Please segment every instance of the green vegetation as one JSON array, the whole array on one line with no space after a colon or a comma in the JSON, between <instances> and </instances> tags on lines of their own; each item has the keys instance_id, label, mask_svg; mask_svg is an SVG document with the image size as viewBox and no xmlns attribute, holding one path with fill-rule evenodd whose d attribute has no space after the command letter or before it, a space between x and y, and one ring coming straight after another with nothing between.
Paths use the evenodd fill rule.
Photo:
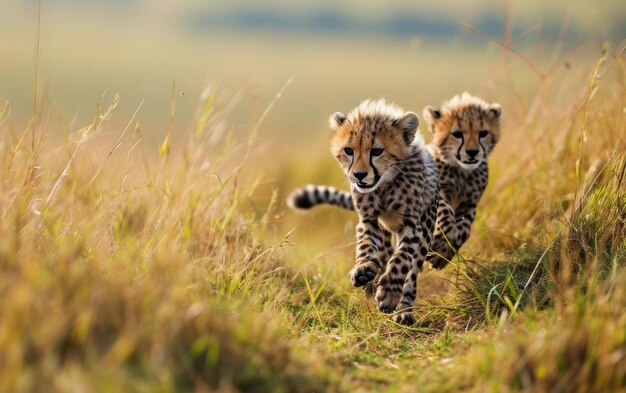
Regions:
<instances>
[{"instance_id":1,"label":"green vegetation","mask_svg":"<svg viewBox=\"0 0 626 393\"><path fill-rule=\"evenodd\" d=\"M169 114L160 112L160 142L150 143L158 132L147 132L132 113L143 111L106 94L83 128L41 104L36 115L24 128L3 100L0 109L0 391L138 391L275 391L280 392L347 391L605 392L626 390L626 103L626 66L623 47L603 50L597 62L583 61L562 67L566 54L537 63L507 51L498 62L494 51L472 57L471 76L488 60L493 62L492 77L473 82L490 102L500 98L504 109L503 137L491 158L491 179L469 241L459 258L441 272L426 271L420 278L415 313L419 323L410 329L396 324L349 284L347 274L353 261L353 213L322 208L303 215L288 211L282 201L291 188L311 181L343 185L343 176L325 149L326 134L307 135L306 144L293 142L290 125L305 121L296 114L286 118L282 129L268 137L267 122L284 105L305 111L321 125L327 116L322 87L306 100L292 100L289 84L253 119L241 117L249 110L236 111L238 96L207 88L194 109L180 112L180 103L192 102L173 87ZM422 74L432 89L418 93L435 106L463 77L451 66L436 70L446 78L441 87ZM375 83L330 99L330 105L383 89ZM388 73L378 83L392 83L396 92L405 86ZM396 65L405 74L414 66L407 55ZM367 81L367 71L355 70L349 82ZM279 136L287 141L282 146L267 144ZM334 71L319 70L320 80ZM401 49L388 47L390 57ZM384 67L380 58L371 67Z\"/></svg>"}]
</instances>

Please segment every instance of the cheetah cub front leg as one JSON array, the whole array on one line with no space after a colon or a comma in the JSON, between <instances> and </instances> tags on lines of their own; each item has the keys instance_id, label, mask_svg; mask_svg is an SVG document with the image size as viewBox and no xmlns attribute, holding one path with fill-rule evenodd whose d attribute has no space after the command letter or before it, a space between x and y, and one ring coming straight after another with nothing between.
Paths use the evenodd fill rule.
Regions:
<instances>
[{"instance_id":1,"label":"cheetah cub front leg","mask_svg":"<svg viewBox=\"0 0 626 393\"><path fill-rule=\"evenodd\" d=\"M383 237L382 242L382 246L378 250L377 256L382 264L377 274L376 278L363 287L363 291L365 295L369 298L373 298L375 294L376 288L375 284L383 273L388 262L393 254L394 250L393 241L393 235L387 229L381 228Z\"/></svg>"},{"instance_id":2,"label":"cheetah cub front leg","mask_svg":"<svg viewBox=\"0 0 626 393\"><path fill-rule=\"evenodd\" d=\"M396 322L406 325L412 325L416 322L411 309L416 298L417 278L422 267L430 246L430 228L425 228L418 220L410 219L405 219L404 224L398 232L398 246L386 267L384 274L378 279L375 299L380 311L388 313L396 312L393 318Z\"/></svg>"},{"instance_id":3,"label":"cheetah cub front leg","mask_svg":"<svg viewBox=\"0 0 626 393\"><path fill-rule=\"evenodd\" d=\"M363 286L371 282L376 277L383 266L383 262L378 256L378 250L383 249L383 233L376 219L360 221L356 228L357 235L356 258L355 266L350 273L350 279L352 286L357 287Z\"/></svg>"}]
</instances>

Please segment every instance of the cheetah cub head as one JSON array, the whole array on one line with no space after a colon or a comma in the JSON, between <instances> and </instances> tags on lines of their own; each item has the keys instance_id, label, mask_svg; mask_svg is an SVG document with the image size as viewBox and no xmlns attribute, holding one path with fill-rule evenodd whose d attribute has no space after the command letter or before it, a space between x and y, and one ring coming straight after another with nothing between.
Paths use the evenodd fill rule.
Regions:
<instances>
[{"instance_id":1,"label":"cheetah cub head","mask_svg":"<svg viewBox=\"0 0 626 393\"><path fill-rule=\"evenodd\" d=\"M401 108L379 99L363 101L359 106L346 115L339 112L334 113L330 118L329 123L332 131L331 142L331 152L337 159L350 181L352 188L361 193L368 193L373 191L380 185L393 179L402 161L411 151L410 145L415 138L419 122L417 115L411 112L406 112Z\"/></svg>"},{"instance_id":2,"label":"cheetah cub head","mask_svg":"<svg viewBox=\"0 0 626 393\"><path fill-rule=\"evenodd\" d=\"M433 145L440 150L443 159L449 163L456 163L463 168L469 170L475 169L486 159L500 138L500 120L502 112L501 105L494 103L490 104L465 92L443 103L439 109L428 106L424 109L423 115L433 135Z\"/></svg>"}]
</instances>

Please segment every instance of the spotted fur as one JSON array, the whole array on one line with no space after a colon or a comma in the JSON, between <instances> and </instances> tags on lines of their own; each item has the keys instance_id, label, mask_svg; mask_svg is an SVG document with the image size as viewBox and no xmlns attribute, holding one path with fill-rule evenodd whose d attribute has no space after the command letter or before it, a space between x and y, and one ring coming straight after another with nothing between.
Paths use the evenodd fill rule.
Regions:
<instances>
[{"instance_id":1,"label":"spotted fur","mask_svg":"<svg viewBox=\"0 0 626 393\"><path fill-rule=\"evenodd\" d=\"M439 186L436 166L420 138L415 138L419 121L415 114L380 100L364 102L347 115L338 112L331 116L330 125L332 130L331 153L335 156L350 182L352 205L359 214L359 222L356 227L356 263L350 274L351 284L356 287L364 286L376 279L375 299L379 310L390 313L397 312L393 318L400 323L413 324L415 320L410 310L416 297L416 281L430 247L435 226ZM326 187L306 190L290 199L292 205L305 206L309 196L321 195L330 197L331 190ZM341 206L350 206L343 195L334 201ZM396 248L392 247L392 234L396 236Z\"/></svg>"},{"instance_id":2,"label":"spotted fur","mask_svg":"<svg viewBox=\"0 0 626 393\"><path fill-rule=\"evenodd\" d=\"M500 121L502 110L499 104L490 104L479 98L464 93L444 102L440 108L425 107L424 116L433 135L433 140L427 147L437 166L440 179L440 195L437 213L437 229L427 259L434 268L443 269L469 237L471 227L476 215L476 207L487 185L488 179L488 171L487 158L500 138ZM355 209L350 199L350 193L325 186L309 185L294 191L288 199L290 206L304 210L320 204L330 204L351 210Z\"/></svg>"}]
</instances>

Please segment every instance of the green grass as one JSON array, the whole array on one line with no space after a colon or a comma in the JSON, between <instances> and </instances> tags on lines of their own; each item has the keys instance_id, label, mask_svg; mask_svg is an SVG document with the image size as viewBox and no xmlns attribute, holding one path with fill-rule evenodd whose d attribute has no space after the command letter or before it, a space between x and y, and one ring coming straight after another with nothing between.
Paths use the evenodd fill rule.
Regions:
<instances>
[{"instance_id":1,"label":"green grass","mask_svg":"<svg viewBox=\"0 0 626 393\"><path fill-rule=\"evenodd\" d=\"M291 188L312 181L342 184L342 176L325 149L325 134L306 147L266 146L261 124L266 114L245 120L247 135L224 124L230 113L227 102L206 94L199 101L187 132L172 132L156 146L145 142L147 131L133 120L126 130L109 125L121 106L116 97L100 103L91 121L82 128L59 120L50 108L40 108L37 124L14 128L9 104L0 107L0 391L346 391L617 391L626 389L626 271L626 218L625 65L620 51L577 67L570 75L552 74L521 89L506 83L484 88L490 95L506 97L504 135L491 160L492 176L469 241L456 261L443 272L426 271L420 278L415 327L407 328L394 323L348 283L347 273L353 260L353 214L324 208L305 215L289 212L282 201ZM283 104L285 93L268 105L268 113ZM327 113L316 113L323 121Z\"/></svg>"}]
</instances>

